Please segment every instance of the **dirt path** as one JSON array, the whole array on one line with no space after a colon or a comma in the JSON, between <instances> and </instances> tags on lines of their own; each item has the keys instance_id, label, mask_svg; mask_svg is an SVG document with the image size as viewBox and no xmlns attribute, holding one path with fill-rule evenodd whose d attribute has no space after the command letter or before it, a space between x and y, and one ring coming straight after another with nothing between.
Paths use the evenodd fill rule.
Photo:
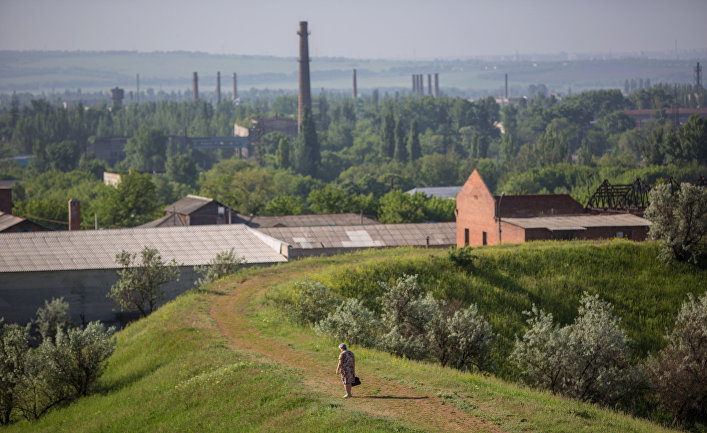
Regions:
<instances>
[{"instance_id":1,"label":"dirt path","mask_svg":"<svg viewBox=\"0 0 707 433\"><path fill-rule=\"evenodd\" d=\"M334 372L336 367L334 359L331 364L324 365L305 354L297 352L287 345L270 339L249 324L246 317L249 307L249 302L262 290L270 285L287 277L285 269L279 268L263 271L253 278L238 284L224 295L216 297L211 307L210 315L216 322L221 332L230 339L234 348L261 361L272 361L300 370L306 387L321 397L340 400L342 405L359 410L371 415L395 419L410 426L442 431L502 432L500 428L491 422L480 419L448 404L444 405L439 397L366 372L366 383L375 383L376 390L375 395L367 394L365 390L354 389L354 398L345 400L341 398L344 392L343 387Z\"/></svg>"}]
</instances>

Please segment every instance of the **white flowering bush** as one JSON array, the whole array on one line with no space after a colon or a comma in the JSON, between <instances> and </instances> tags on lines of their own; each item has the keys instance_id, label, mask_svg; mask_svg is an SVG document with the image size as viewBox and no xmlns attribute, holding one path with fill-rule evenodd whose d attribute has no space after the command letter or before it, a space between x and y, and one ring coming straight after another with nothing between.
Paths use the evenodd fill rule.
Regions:
<instances>
[{"instance_id":1,"label":"white flowering bush","mask_svg":"<svg viewBox=\"0 0 707 433\"><path fill-rule=\"evenodd\" d=\"M437 307L436 300L430 295L425 296L425 292L418 282L417 275L405 275L397 279L396 284L391 286L381 282L384 293L379 299L383 310L382 323L385 332L380 341L382 347L394 354L412 359L421 359L429 353L429 349L426 339L426 325L432 318Z\"/></svg>"},{"instance_id":2,"label":"white flowering bush","mask_svg":"<svg viewBox=\"0 0 707 433\"><path fill-rule=\"evenodd\" d=\"M362 302L356 299L349 298L339 305L334 313L330 313L326 318L322 320L315 326L315 330L320 333L333 336L339 340L347 342L351 344L359 344L365 346L375 346L376 336L380 321L373 312L367 309Z\"/></svg>"},{"instance_id":3,"label":"white flowering bush","mask_svg":"<svg viewBox=\"0 0 707 433\"><path fill-rule=\"evenodd\" d=\"M655 389L655 397L661 405L672 413L674 425L684 421L691 422L698 421L707 424L707 292L697 299L690 295L679 311L672 331L666 335L667 344L665 348L647 361L647 370Z\"/></svg>"},{"instance_id":4,"label":"white flowering bush","mask_svg":"<svg viewBox=\"0 0 707 433\"><path fill-rule=\"evenodd\" d=\"M482 370L488 368L488 357L493 338L492 326L478 312L478 307L474 303L465 309L452 311L444 301L437 301L432 319L426 324L427 338L431 352L440 362L442 366L449 365L459 369L467 369L473 365Z\"/></svg>"},{"instance_id":5,"label":"white flowering bush","mask_svg":"<svg viewBox=\"0 0 707 433\"><path fill-rule=\"evenodd\" d=\"M673 191L672 186L668 183L655 186L650 192L650 203L643 216L652 222L649 232L650 237L661 241L661 258L665 260L671 259L696 263L701 255L705 254L705 236L707 232L707 188L683 183L678 191Z\"/></svg>"},{"instance_id":6,"label":"white flowering bush","mask_svg":"<svg viewBox=\"0 0 707 433\"><path fill-rule=\"evenodd\" d=\"M50 301L45 301L44 307L41 307L37 310L34 325L39 333L42 340L54 340L57 333L57 329L66 329L71 325L71 321L69 303L65 301L63 297L59 298L54 298Z\"/></svg>"},{"instance_id":7,"label":"white flowering bush","mask_svg":"<svg viewBox=\"0 0 707 433\"><path fill-rule=\"evenodd\" d=\"M607 302L599 299L598 295L592 296L585 293L581 299L577 318L572 324L562 327L553 324L552 315L539 310L534 306L531 312L525 312L530 316L528 320L530 328L521 339L517 339L511 357L522 370L526 380L530 383L573 398L609 405L614 405L634 390L642 380L639 370L631 365L628 347L630 341L625 332L620 326L620 319L614 316L612 306Z\"/></svg>"}]
</instances>

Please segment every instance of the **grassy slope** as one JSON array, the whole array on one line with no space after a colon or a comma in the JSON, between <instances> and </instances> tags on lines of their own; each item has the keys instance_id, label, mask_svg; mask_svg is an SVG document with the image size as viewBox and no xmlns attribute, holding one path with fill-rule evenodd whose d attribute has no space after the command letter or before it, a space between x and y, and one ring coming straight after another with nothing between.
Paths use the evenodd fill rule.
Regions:
<instances>
[{"instance_id":1,"label":"grassy slope","mask_svg":"<svg viewBox=\"0 0 707 433\"><path fill-rule=\"evenodd\" d=\"M96 393L65 408L52 413L36 423L19 422L6 431L275 431L285 429L296 431L405 431L415 424L415 419L378 418L364 415L351 403L338 400L339 386L328 396L309 390L296 368L265 361L255 361L238 347L232 348L209 315L210 306L223 298L222 293L189 293L170 303L148 318L135 323L119 333L117 349ZM430 364L400 360L374 350L354 348L365 385L361 391L376 395L375 376L402 384L496 425L505 431L663 431L659 427L627 416L527 389L492 378L462 373ZM421 250L396 250L392 251L370 251L354 255L301 261L270 269L251 269L220 284L226 291L236 287L244 278L256 283L267 273L277 273L276 283L265 284L250 305L249 324L269 338L285 342L295 351L317 362L331 364L336 355L334 340L314 335L308 329L290 326L265 300L265 292L284 288L307 275L314 278L325 278L353 265L390 263L395 260L427 261L444 253ZM517 267L530 266L534 248L522 247L512 254L510 249L489 248L480 250L480 255L514 262L513 255L518 254ZM611 244L607 247L582 247L591 251L598 250L598 266L592 267L599 276L609 268L601 256L625 245ZM537 246L549 259L575 244L544 244ZM528 274L519 284L542 285L549 276ZM652 252L652 245L632 247Z\"/></svg>"}]
</instances>

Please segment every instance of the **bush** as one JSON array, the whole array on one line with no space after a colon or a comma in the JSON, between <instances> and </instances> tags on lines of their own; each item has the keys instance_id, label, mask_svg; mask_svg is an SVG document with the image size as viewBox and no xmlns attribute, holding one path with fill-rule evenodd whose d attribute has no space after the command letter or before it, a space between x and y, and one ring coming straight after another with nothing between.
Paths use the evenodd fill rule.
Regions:
<instances>
[{"instance_id":1,"label":"bush","mask_svg":"<svg viewBox=\"0 0 707 433\"><path fill-rule=\"evenodd\" d=\"M330 313L327 317L319 322L315 327L318 332L330 335L340 340L353 344L359 344L365 346L371 346L375 345L377 329L379 325L379 319L357 299L349 298L339 305L334 313Z\"/></svg>"},{"instance_id":2,"label":"bush","mask_svg":"<svg viewBox=\"0 0 707 433\"><path fill-rule=\"evenodd\" d=\"M325 318L331 313L333 313L341 302L341 297L333 293L329 288L318 282L312 281L295 282L295 288L298 292L294 301L288 304L285 308L289 315L297 322L307 324L314 324Z\"/></svg>"},{"instance_id":3,"label":"bush","mask_svg":"<svg viewBox=\"0 0 707 433\"><path fill-rule=\"evenodd\" d=\"M69 303L62 298L54 298L50 301L45 301L45 305L37 310L34 325L39 333L42 340L54 340L58 329L67 329L71 324Z\"/></svg>"},{"instance_id":4,"label":"bush","mask_svg":"<svg viewBox=\"0 0 707 433\"><path fill-rule=\"evenodd\" d=\"M101 322L91 322L84 329L76 328L57 332L56 343L44 342L43 345L46 349L48 368L53 376L60 377L62 382L72 390L72 394L79 396L86 396L91 387L103 372L106 366L104 361L112 354L115 348L115 340L110 337L116 330L112 327L107 329Z\"/></svg>"},{"instance_id":5,"label":"bush","mask_svg":"<svg viewBox=\"0 0 707 433\"><path fill-rule=\"evenodd\" d=\"M665 260L671 259L696 263L701 255L704 255L704 238L707 233L707 188L693 185L686 183L682 183L679 190L673 191L671 184L661 184L652 189L650 193L650 204L644 215L652 224L648 233L653 239L661 240L661 257Z\"/></svg>"},{"instance_id":6,"label":"bush","mask_svg":"<svg viewBox=\"0 0 707 433\"><path fill-rule=\"evenodd\" d=\"M0 424L6 425L10 423L13 409L17 406L17 395L18 387L24 378L25 374L26 359L30 349L29 343L30 335L28 328L23 328L15 324L5 324L3 319L0 319Z\"/></svg>"},{"instance_id":7,"label":"bush","mask_svg":"<svg viewBox=\"0 0 707 433\"><path fill-rule=\"evenodd\" d=\"M472 253L472 247L468 246L465 246L461 248L457 248L455 245L448 250L447 258L453 263L463 268L469 267L473 265L474 257Z\"/></svg>"},{"instance_id":8,"label":"bush","mask_svg":"<svg viewBox=\"0 0 707 433\"><path fill-rule=\"evenodd\" d=\"M219 253L206 265L194 267L194 271L202 275L195 283L195 287L203 287L214 281L216 281L235 272L245 261L244 257L236 258L233 247L230 251L224 251Z\"/></svg>"},{"instance_id":9,"label":"bush","mask_svg":"<svg viewBox=\"0 0 707 433\"><path fill-rule=\"evenodd\" d=\"M385 333L381 341L382 347L399 356L403 356L413 359L420 359L425 357L429 351L426 342L426 334L425 330L426 324L433 318L437 304L431 294L425 297L424 289L418 284L417 275L406 275L397 279L395 286L389 286L383 282L379 283L384 290L383 296L379 298L383 309L382 321Z\"/></svg>"},{"instance_id":10,"label":"bush","mask_svg":"<svg viewBox=\"0 0 707 433\"><path fill-rule=\"evenodd\" d=\"M142 316L146 316L154 310L163 297L163 293L160 286L171 281L178 280L180 274L178 266L174 259L168 263L163 262L158 250L146 246L140 253L140 262L137 261L137 255L124 251L116 255L116 262L123 268L117 272L120 278L111 288L107 296L115 301L122 309L135 308L139 310Z\"/></svg>"},{"instance_id":11,"label":"bush","mask_svg":"<svg viewBox=\"0 0 707 433\"><path fill-rule=\"evenodd\" d=\"M573 398L609 405L614 405L636 388L641 379L637 369L629 365L628 345L630 341L623 330L619 326L620 320L613 315L612 308L608 302L600 300L597 295L591 296L585 293L580 301L579 314L572 324L561 328L553 325L552 315L537 310L534 305L532 312L525 312L530 316L528 323L531 327L521 339L517 339L511 357L521 369L530 383Z\"/></svg>"},{"instance_id":12,"label":"bush","mask_svg":"<svg viewBox=\"0 0 707 433\"><path fill-rule=\"evenodd\" d=\"M707 422L707 292L697 300L691 295L683 305L677 316L673 330L666 337L667 345L657 356L649 358L647 365L647 371L655 387L655 396L659 403L672 412L674 425L681 421L693 421Z\"/></svg>"}]
</instances>

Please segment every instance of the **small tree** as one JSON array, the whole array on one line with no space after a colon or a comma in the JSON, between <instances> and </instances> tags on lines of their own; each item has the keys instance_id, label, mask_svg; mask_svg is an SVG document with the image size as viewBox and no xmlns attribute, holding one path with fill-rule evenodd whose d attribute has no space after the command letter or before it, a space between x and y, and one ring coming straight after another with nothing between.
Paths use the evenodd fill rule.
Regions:
<instances>
[{"instance_id":1,"label":"small tree","mask_svg":"<svg viewBox=\"0 0 707 433\"><path fill-rule=\"evenodd\" d=\"M613 405L632 391L641 380L638 370L629 364L628 345L630 341L619 325L621 320L613 315L612 308L608 302L600 300L597 295L591 296L585 293L581 299L577 318L572 324L561 328L553 326L552 316L533 307L528 322L531 327L521 339L517 339L511 357L523 371L529 382L573 398L609 405Z\"/></svg>"},{"instance_id":2,"label":"small tree","mask_svg":"<svg viewBox=\"0 0 707 433\"><path fill-rule=\"evenodd\" d=\"M69 303L65 301L63 297L59 298L54 298L50 301L45 301L45 305L37 310L36 317L34 324L42 339L43 340L54 340L58 329L67 329L71 323Z\"/></svg>"},{"instance_id":3,"label":"small tree","mask_svg":"<svg viewBox=\"0 0 707 433\"><path fill-rule=\"evenodd\" d=\"M451 350L451 355L450 359L455 367L460 369L467 368L472 365L481 370L487 369L490 347L494 338L491 326L485 318L478 313L477 305L473 304L465 309L456 311L448 322L449 337Z\"/></svg>"},{"instance_id":4,"label":"small tree","mask_svg":"<svg viewBox=\"0 0 707 433\"><path fill-rule=\"evenodd\" d=\"M287 310L292 317L297 321L301 323L315 324L325 318L331 313L333 313L341 302L341 298L321 283L314 281L304 281L295 283L295 288L297 292L294 302L289 305Z\"/></svg>"},{"instance_id":5,"label":"small tree","mask_svg":"<svg viewBox=\"0 0 707 433\"><path fill-rule=\"evenodd\" d=\"M655 387L655 395L658 401L673 413L673 426L682 420L699 420L703 423L707 421L707 291L697 301L691 294L677 315L674 329L666 336L667 346L655 356L650 358L647 363L647 371Z\"/></svg>"},{"instance_id":6,"label":"small tree","mask_svg":"<svg viewBox=\"0 0 707 433\"><path fill-rule=\"evenodd\" d=\"M44 343L47 355L48 367L52 376L59 377L64 384L71 389L73 394L77 396L86 396L91 387L105 370L106 365L105 361L113 352L115 348L115 341L111 336L116 330L112 327L107 330L101 322L90 322L85 329L73 328L66 331L58 331L56 338L56 343L50 347L48 342Z\"/></svg>"},{"instance_id":7,"label":"small tree","mask_svg":"<svg viewBox=\"0 0 707 433\"><path fill-rule=\"evenodd\" d=\"M366 346L371 346L375 344L376 333L379 322L374 313L366 308L360 300L349 298L338 306L336 312L330 314L315 326L315 331L325 334L331 335L340 340L353 344L360 344Z\"/></svg>"},{"instance_id":8,"label":"small tree","mask_svg":"<svg viewBox=\"0 0 707 433\"><path fill-rule=\"evenodd\" d=\"M202 275L195 283L195 287L202 287L212 282L220 279L235 272L245 261L245 257L236 257L233 248L231 250L218 253L207 265L194 267L194 271Z\"/></svg>"},{"instance_id":9,"label":"small tree","mask_svg":"<svg viewBox=\"0 0 707 433\"><path fill-rule=\"evenodd\" d=\"M423 288L418 284L417 275L406 275L397 279L395 286L390 286L382 282L379 283L385 292L379 299L383 308L382 324L386 332L381 341L382 346L391 352L399 356L405 356L412 359L422 359L429 351L426 342L425 325L434 317L434 313L437 306L436 302L431 295L426 296Z\"/></svg>"},{"instance_id":10,"label":"small tree","mask_svg":"<svg viewBox=\"0 0 707 433\"><path fill-rule=\"evenodd\" d=\"M4 319L0 318L0 424L6 425L10 423L13 410L17 404L18 387L25 376L26 359L30 350L29 345L30 336L29 329L20 327L15 324L10 325L4 323Z\"/></svg>"},{"instance_id":11,"label":"small tree","mask_svg":"<svg viewBox=\"0 0 707 433\"><path fill-rule=\"evenodd\" d=\"M696 263L699 257L704 254L705 243L704 238L707 233L707 188L683 183L678 191L673 191L671 184L661 184L652 189L650 193L650 204L644 215L652 224L648 234L653 238L661 241L661 258Z\"/></svg>"},{"instance_id":12,"label":"small tree","mask_svg":"<svg viewBox=\"0 0 707 433\"><path fill-rule=\"evenodd\" d=\"M164 263L157 249L146 247L140 253L140 262L137 262L137 254L132 254L124 250L116 256L116 262L123 268L117 272L120 278L111 288L107 296L115 301L122 309L137 308L144 317L152 312L164 296L161 286L166 283L178 280L180 273L177 263L173 258L171 262Z\"/></svg>"}]
</instances>

